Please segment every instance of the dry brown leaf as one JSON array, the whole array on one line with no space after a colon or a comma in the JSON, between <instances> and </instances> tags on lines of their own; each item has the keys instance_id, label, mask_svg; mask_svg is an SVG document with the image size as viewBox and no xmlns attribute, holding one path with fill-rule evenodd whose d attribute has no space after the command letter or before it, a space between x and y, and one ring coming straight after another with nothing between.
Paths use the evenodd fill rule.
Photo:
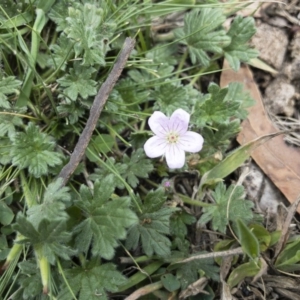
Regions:
<instances>
[{"instance_id":1,"label":"dry brown leaf","mask_svg":"<svg viewBox=\"0 0 300 300\"><path fill-rule=\"evenodd\" d=\"M221 280L222 286L221 296L221 300L233 300L233 297L232 297L229 285L223 280Z\"/></svg>"},{"instance_id":2,"label":"dry brown leaf","mask_svg":"<svg viewBox=\"0 0 300 300\"><path fill-rule=\"evenodd\" d=\"M138 299L143 296L158 290L163 287L163 286L161 282L162 281L158 281L158 282L146 285L142 287L135 291L131 294L126 297L125 300L134 300Z\"/></svg>"},{"instance_id":3,"label":"dry brown leaf","mask_svg":"<svg viewBox=\"0 0 300 300\"><path fill-rule=\"evenodd\" d=\"M201 277L200 279L193 283L188 286L185 290L181 291L179 295L179 299L185 299L188 297L196 295L200 293L203 294L209 294L208 292L204 290L208 282L208 279L204 277Z\"/></svg>"},{"instance_id":4,"label":"dry brown leaf","mask_svg":"<svg viewBox=\"0 0 300 300\"><path fill-rule=\"evenodd\" d=\"M300 193L300 149L289 147L284 141L282 136L278 136L256 149L251 154L252 157L264 172L273 182L291 203L294 203ZM249 113L248 117L242 124L242 130L237 138L238 142L242 145L252 140L265 135L279 131L271 122L267 115L263 105L261 96L257 86L253 79L253 75L248 66L242 66L238 72L231 70L228 63L225 60L223 67L224 71L222 72L220 85L223 87L227 86L230 82L241 82L250 93L256 103L253 107L249 108ZM300 212L299 206L297 211Z\"/></svg>"}]
</instances>

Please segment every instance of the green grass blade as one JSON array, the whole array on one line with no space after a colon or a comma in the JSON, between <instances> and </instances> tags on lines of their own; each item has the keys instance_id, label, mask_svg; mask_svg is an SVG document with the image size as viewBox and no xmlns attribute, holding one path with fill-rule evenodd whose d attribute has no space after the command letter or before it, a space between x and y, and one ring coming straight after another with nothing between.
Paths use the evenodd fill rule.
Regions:
<instances>
[{"instance_id":1,"label":"green grass blade","mask_svg":"<svg viewBox=\"0 0 300 300\"><path fill-rule=\"evenodd\" d=\"M254 140L249 142L233 151L225 157L226 158L212 169L204 174L200 182L199 191L203 191L203 190L206 185L210 185L215 183L221 180L230 174L245 162L250 156L252 151L261 145L273 138L286 132L277 132L271 134L260 137Z\"/></svg>"}]
</instances>

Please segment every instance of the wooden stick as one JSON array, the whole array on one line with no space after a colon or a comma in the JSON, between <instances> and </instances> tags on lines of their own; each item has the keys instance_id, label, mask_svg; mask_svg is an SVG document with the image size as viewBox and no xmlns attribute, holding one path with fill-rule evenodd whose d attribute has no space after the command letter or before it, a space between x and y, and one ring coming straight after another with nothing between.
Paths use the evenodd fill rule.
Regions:
<instances>
[{"instance_id":1,"label":"wooden stick","mask_svg":"<svg viewBox=\"0 0 300 300\"><path fill-rule=\"evenodd\" d=\"M112 90L121 73L125 66L129 56L135 45L135 40L130 38L126 38L121 52L117 59L117 60L105 82L102 85L98 93L95 98L92 106L90 110L90 115L88 119L85 127L76 145L68 163L62 169L58 176L63 179L62 182L61 187L65 186L71 176L74 172L82 158L88 145L101 113L110 93Z\"/></svg>"}]
</instances>

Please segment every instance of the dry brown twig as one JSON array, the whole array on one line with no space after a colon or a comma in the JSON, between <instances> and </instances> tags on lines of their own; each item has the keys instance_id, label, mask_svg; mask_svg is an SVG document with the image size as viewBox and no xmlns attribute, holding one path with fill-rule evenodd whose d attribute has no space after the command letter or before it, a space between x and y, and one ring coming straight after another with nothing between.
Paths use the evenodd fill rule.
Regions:
<instances>
[{"instance_id":1,"label":"dry brown twig","mask_svg":"<svg viewBox=\"0 0 300 300\"><path fill-rule=\"evenodd\" d=\"M95 98L92 106L90 110L90 115L87 121L85 128L81 134L72 154L69 161L63 168L59 173L58 177L62 179L61 187L65 186L71 176L74 172L82 158L88 145L101 113L110 93L112 90L121 73L125 66L130 54L133 49L135 44L135 40L130 38L126 38L121 52L118 57L116 62L113 67L109 75L106 80L102 85L98 93Z\"/></svg>"}]
</instances>

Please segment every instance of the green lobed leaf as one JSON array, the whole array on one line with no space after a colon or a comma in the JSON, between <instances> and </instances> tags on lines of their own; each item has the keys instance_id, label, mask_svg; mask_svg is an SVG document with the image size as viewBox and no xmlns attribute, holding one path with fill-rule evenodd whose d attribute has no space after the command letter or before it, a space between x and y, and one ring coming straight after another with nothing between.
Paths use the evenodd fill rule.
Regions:
<instances>
[{"instance_id":1,"label":"green lobed leaf","mask_svg":"<svg viewBox=\"0 0 300 300\"><path fill-rule=\"evenodd\" d=\"M13 76L3 77L0 76L0 107L5 108L10 108L10 104L7 100L7 96L11 94L15 94L20 86L22 82L18 80Z\"/></svg>"},{"instance_id":2,"label":"green lobed leaf","mask_svg":"<svg viewBox=\"0 0 300 300\"><path fill-rule=\"evenodd\" d=\"M248 112L247 108L248 108L254 105L255 103L254 99L253 99L249 93L249 92L245 91L243 84L239 82L231 82L228 86L228 93L226 94L225 101L229 101L228 102L232 101L236 102L240 104L239 109L235 110L234 116L241 120L243 120L247 118Z\"/></svg>"},{"instance_id":3,"label":"green lobed leaf","mask_svg":"<svg viewBox=\"0 0 300 300\"><path fill-rule=\"evenodd\" d=\"M148 178L148 174L153 171L153 165L150 159L146 158L143 148L142 150L141 148L131 153L131 157L129 157L125 154L123 157L123 161L122 168L118 168L123 172L119 174L134 188L138 186L139 180L138 178Z\"/></svg>"},{"instance_id":4,"label":"green lobed leaf","mask_svg":"<svg viewBox=\"0 0 300 300\"><path fill-rule=\"evenodd\" d=\"M109 299L107 292L117 292L119 286L124 285L127 280L120 272L116 270L116 266L110 263L100 264L95 258L90 261L83 267L77 267L70 269L65 270L65 275L69 285L74 294L78 296L77 300L105 300ZM73 298L68 288L63 286L60 292L59 291L58 299L63 300L68 300Z\"/></svg>"},{"instance_id":5,"label":"green lobed leaf","mask_svg":"<svg viewBox=\"0 0 300 300\"><path fill-rule=\"evenodd\" d=\"M194 64L198 62L205 66L208 66L210 62L210 58L206 52L210 52L220 54L222 53L222 49L230 44L231 39L224 30L219 30L219 28L224 22L226 18L221 9L219 8L202 8L193 10L185 15L183 29L177 29L175 33L178 39L184 39L179 42L184 42L188 47L188 49L192 63Z\"/></svg>"},{"instance_id":6,"label":"green lobed leaf","mask_svg":"<svg viewBox=\"0 0 300 300\"><path fill-rule=\"evenodd\" d=\"M213 190L212 195L215 201L215 204L208 207L203 207L203 213L198 222L201 224L205 224L211 220L213 229L225 233L226 231L226 227L229 223L229 221L235 222L239 218L247 223L253 218L253 214L251 208L254 206L253 202L244 199L245 195L244 188L243 186L236 186L232 185L226 190L225 183L219 182L216 187L214 192Z\"/></svg>"},{"instance_id":7,"label":"green lobed leaf","mask_svg":"<svg viewBox=\"0 0 300 300\"><path fill-rule=\"evenodd\" d=\"M0 11L0 16L1 24L3 20L5 27L9 26L9 28L14 27L15 24L17 27L17 23L15 20L16 17L18 17L18 19L23 19L23 23L24 21L24 19L23 18L29 14L23 14L25 15L20 14L20 12L22 9L22 3L18 2L17 3L12 0L4 0L0 3L2 4L2 8ZM7 15L10 18L10 19L9 19L7 19ZM11 18L13 20L10 22L10 21ZM11 22L15 22L13 23L11 23ZM7 21L7 25L6 23Z\"/></svg>"},{"instance_id":8,"label":"green lobed leaf","mask_svg":"<svg viewBox=\"0 0 300 300\"><path fill-rule=\"evenodd\" d=\"M240 120L234 120L227 123L219 124L214 124L214 129L207 127L203 128L201 132L205 142L201 151L202 155L208 156L214 154L218 151L221 151L224 155L229 145L233 138L239 133L240 129Z\"/></svg>"},{"instance_id":9,"label":"green lobed leaf","mask_svg":"<svg viewBox=\"0 0 300 300\"><path fill-rule=\"evenodd\" d=\"M112 173L108 168L96 168L95 173L90 175L90 179L94 181L98 180L101 181L107 177L112 178L111 182L113 186L118 188L120 189L124 189L124 185L122 181L118 178L116 174ZM120 163L116 163L116 161L114 157L110 157L106 160L106 164L109 166L121 175L125 173L126 169L126 165L124 165Z\"/></svg>"},{"instance_id":10,"label":"green lobed leaf","mask_svg":"<svg viewBox=\"0 0 300 300\"><path fill-rule=\"evenodd\" d=\"M211 125L217 123L223 124L229 122L230 118L235 115L236 111L240 106L240 103L234 99L226 100L226 96L228 92L228 88L220 88L217 84L211 83L208 88L209 95L205 95L204 102L196 103L195 110L191 118L191 123L196 125L200 127L205 124L209 124Z\"/></svg>"},{"instance_id":11,"label":"green lobed leaf","mask_svg":"<svg viewBox=\"0 0 300 300\"><path fill-rule=\"evenodd\" d=\"M20 289L19 290L20 294L19 298L26 299L34 299L34 297L38 297L41 293L42 289L42 286L40 274L37 270L36 261L35 261L31 259L29 260L20 262L18 265L21 271L21 275L19 276L18 277L18 284L20 285ZM15 296L18 297L18 294Z\"/></svg>"},{"instance_id":12,"label":"green lobed leaf","mask_svg":"<svg viewBox=\"0 0 300 300\"><path fill-rule=\"evenodd\" d=\"M52 52L51 56L48 58L47 63L48 65L56 70L59 68L59 69L64 70L66 69L68 59L72 56L73 53L72 48L72 42L71 40L67 38L65 34L61 34L55 44L50 45L50 49Z\"/></svg>"},{"instance_id":13,"label":"green lobed leaf","mask_svg":"<svg viewBox=\"0 0 300 300\"><path fill-rule=\"evenodd\" d=\"M188 232L187 227L187 225L189 225L193 224L196 220L196 218L192 215L188 214L186 211L182 210L180 211L178 211L172 215L170 222L171 235L174 236L176 236L182 238L186 237Z\"/></svg>"},{"instance_id":14,"label":"green lobed leaf","mask_svg":"<svg viewBox=\"0 0 300 300\"><path fill-rule=\"evenodd\" d=\"M52 7L48 15L53 22L56 23L56 31L63 31L68 25L66 18L68 17L68 8L71 1L71 5L75 3L74 2L73 0L59 0L61 1L56 1L56 2Z\"/></svg>"},{"instance_id":15,"label":"green lobed leaf","mask_svg":"<svg viewBox=\"0 0 300 300\"><path fill-rule=\"evenodd\" d=\"M23 276L19 279L19 283L21 286L23 292L22 295L22 299L33 299L36 297L40 296L42 289L41 279L39 275L39 273L37 273L30 276L31 277Z\"/></svg>"},{"instance_id":16,"label":"green lobed leaf","mask_svg":"<svg viewBox=\"0 0 300 300\"><path fill-rule=\"evenodd\" d=\"M67 26L63 29L67 36L75 42L74 48L76 57L83 56L83 65L92 65L96 64L105 65L105 55L108 49L108 41L114 32L116 26L112 21L108 22L105 21L105 13L104 9L100 7L96 3L77 3L76 5L68 7L68 17L66 18Z\"/></svg>"},{"instance_id":17,"label":"green lobed leaf","mask_svg":"<svg viewBox=\"0 0 300 300\"><path fill-rule=\"evenodd\" d=\"M134 212L130 208L130 197L122 197L115 199L110 199L111 196L115 188L113 181L113 177L108 177L99 181L97 180L94 185L94 190L92 193L87 186L82 185L80 189L80 197L76 204L82 211L85 217L85 219L78 225L75 228L76 239L75 240L77 249L86 253L91 245L92 247L92 253L94 256L98 255L106 259L111 259L114 255L114 250L118 245L118 240L126 238L126 228L134 225L138 220Z\"/></svg>"},{"instance_id":18,"label":"green lobed leaf","mask_svg":"<svg viewBox=\"0 0 300 300\"><path fill-rule=\"evenodd\" d=\"M166 197L164 189L161 187L155 190L150 190L147 194L143 200L143 207L142 209L143 213L154 213L160 209L161 209L164 204L166 200Z\"/></svg>"},{"instance_id":19,"label":"green lobed leaf","mask_svg":"<svg viewBox=\"0 0 300 300\"><path fill-rule=\"evenodd\" d=\"M40 128L32 123L29 123L26 128L24 133L20 132L15 134L12 139L12 145L10 153L13 165L14 165L22 169L28 168L30 174L38 178L39 177L49 172L49 166L55 166L61 164L61 154L53 151L55 146L54 141L47 134L40 132Z\"/></svg>"},{"instance_id":20,"label":"green lobed leaf","mask_svg":"<svg viewBox=\"0 0 300 300\"><path fill-rule=\"evenodd\" d=\"M65 75L56 81L63 87L64 87L63 92L70 100L75 101L80 95L84 99L88 98L89 96L93 96L97 94L96 83L94 80L90 79L92 74L97 70L91 67L88 68L83 66L78 62L74 62L74 68L70 68L69 74Z\"/></svg>"},{"instance_id":21,"label":"green lobed leaf","mask_svg":"<svg viewBox=\"0 0 300 300\"><path fill-rule=\"evenodd\" d=\"M20 117L16 116L12 116L11 114L4 114L4 113L0 115L0 137L2 137L6 135L11 138L15 133L16 131L16 126L21 126L23 123Z\"/></svg>"},{"instance_id":22,"label":"green lobed leaf","mask_svg":"<svg viewBox=\"0 0 300 300\"><path fill-rule=\"evenodd\" d=\"M143 214L139 216L140 223L133 226L128 230L128 236L126 240L126 247L130 249L135 249L140 241L143 249L143 250L147 256L151 256L155 253L159 256L164 257L169 256L171 252L170 253L171 242L167 236L170 232L169 224L170 216L177 209L171 208L164 207L166 208L162 208L156 212Z\"/></svg>"},{"instance_id":23,"label":"green lobed leaf","mask_svg":"<svg viewBox=\"0 0 300 300\"><path fill-rule=\"evenodd\" d=\"M153 165L150 159L146 158L144 150L140 148L135 151L131 153L131 157L124 154L123 158L121 162L116 163L113 157L108 158L106 162L110 167L120 174L133 188L137 187L139 182L139 178L148 178L148 174L153 171ZM122 189L124 188L124 183L116 175L111 173L107 168L95 169L95 174L93 174L89 177L93 180L102 180L108 176L115 178L112 181L113 186Z\"/></svg>"},{"instance_id":24,"label":"green lobed leaf","mask_svg":"<svg viewBox=\"0 0 300 300\"><path fill-rule=\"evenodd\" d=\"M159 64L168 65L175 65L177 64L177 60L175 56L177 52L176 46L175 48L174 45L163 44L159 44L151 48L146 54L146 58L154 60L152 61Z\"/></svg>"},{"instance_id":25,"label":"green lobed leaf","mask_svg":"<svg viewBox=\"0 0 300 300\"><path fill-rule=\"evenodd\" d=\"M38 243L40 241L40 237L39 234L31 222L29 222L20 212L17 216L16 224L13 225L13 228L20 233L21 233L22 236L27 238L26 241L31 240L32 244ZM22 239L17 241L20 242L24 240Z\"/></svg>"},{"instance_id":26,"label":"green lobed leaf","mask_svg":"<svg viewBox=\"0 0 300 300\"><path fill-rule=\"evenodd\" d=\"M231 38L231 42L228 46L224 48L225 56L229 63L232 68L236 71L240 68L240 62L248 62L249 60L258 56L258 51L254 49L251 49L247 43L250 39L256 32L254 18L250 17L243 18L242 16L237 16L234 20L227 34Z\"/></svg>"},{"instance_id":27,"label":"green lobed leaf","mask_svg":"<svg viewBox=\"0 0 300 300\"><path fill-rule=\"evenodd\" d=\"M70 259L70 256L74 255L76 252L70 249L67 244L71 238L71 234L67 232L66 227L66 222L62 221L51 221L44 219L39 223L37 230L31 222L20 213L17 216L17 222L12 227L21 234L25 238L17 242L21 243L25 243L30 242L30 244L34 246L37 245L41 251L42 255L46 257L51 264L55 263L56 256L62 257L63 259L68 260Z\"/></svg>"},{"instance_id":28,"label":"green lobed leaf","mask_svg":"<svg viewBox=\"0 0 300 300\"><path fill-rule=\"evenodd\" d=\"M233 70L237 71L240 67L240 62L247 62L251 60L252 58L256 58L258 55L258 54L257 50L253 49L249 49L249 48L245 46L246 47L239 47L241 48L237 50L233 50L226 52L225 53L225 57L228 61Z\"/></svg>"},{"instance_id":29,"label":"green lobed leaf","mask_svg":"<svg viewBox=\"0 0 300 300\"><path fill-rule=\"evenodd\" d=\"M28 220L33 224L36 229L44 218L50 221L67 221L68 215L66 212L66 205L70 200L70 194L68 193L69 189L66 187L61 187L62 178L59 178L48 186L45 192L42 203L38 205L33 206L27 210Z\"/></svg>"},{"instance_id":30,"label":"green lobed leaf","mask_svg":"<svg viewBox=\"0 0 300 300\"><path fill-rule=\"evenodd\" d=\"M169 116L173 113L176 109L181 108L189 112L195 103L199 102L201 98L201 94L195 89L190 86L189 85L185 86L171 82L170 83L167 79L162 86L161 84L152 94L152 96L156 101L153 106L153 110L158 110L164 113Z\"/></svg>"},{"instance_id":31,"label":"green lobed leaf","mask_svg":"<svg viewBox=\"0 0 300 300\"><path fill-rule=\"evenodd\" d=\"M57 109L61 117L66 117L72 125L77 123L79 119L79 118L83 116L86 110L83 105L79 102L72 102L74 101L67 103L63 103L58 106ZM59 131L59 134L61 134L61 131Z\"/></svg>"},{"instance_id":32,"label":"green lobed leaf","mask_svg":"<svg viewBox=\"0 0 300 300\"><path fill-rule=\"evenodd\" d=\"M142 244L143 249L147 256L152 256L154 253L163 257L170 255L170 251L171 243L167 235L170 234L170 218L173 213L179 209L175 208L167 207L162 207L166 199L162 188L158 188L157 190L148 192L144 200L140 205L143 213L138 213L139 219L139 223L131 227L128 231L128 235L126 241L126 247L130 249L134 249L138 246L139 242Z\"/></svg>"}]
</instances>

